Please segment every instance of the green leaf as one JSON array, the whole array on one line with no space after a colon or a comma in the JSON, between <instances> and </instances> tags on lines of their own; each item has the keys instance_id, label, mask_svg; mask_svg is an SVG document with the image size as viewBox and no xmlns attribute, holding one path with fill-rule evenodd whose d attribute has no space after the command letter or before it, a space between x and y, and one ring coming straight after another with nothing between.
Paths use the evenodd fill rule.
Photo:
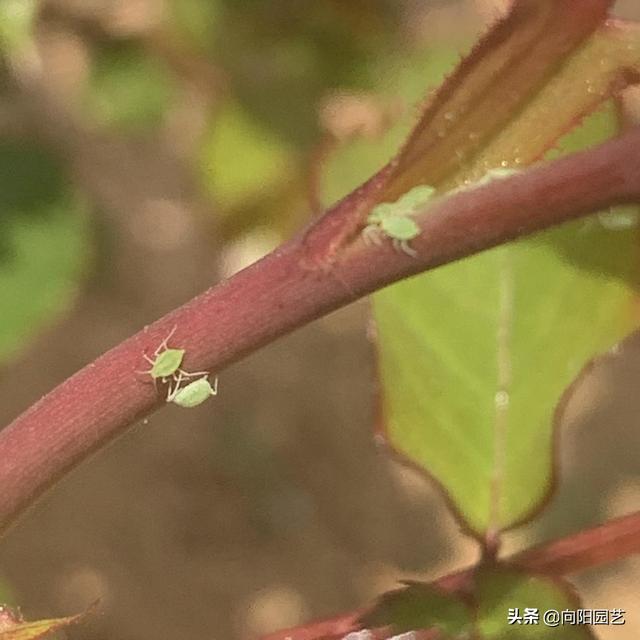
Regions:
<instances>
[{"instance_id":1,"label":"green leaf","mask_svg":"<svg viewBox=\"0 0 640 640\"><path fill-rule=\"evenodd\" d=\"M382 596L372 611L361 619L363 626L370 628L391 627L394 633L401 633L421 629L438 629L451 637L461 637L472 625L471 615L466 605L458 596L445 593L427 583L407 583L405 588L387 593Z\"/></svg>"},{"instance_id":2,"label":"green leaf","mask_svg":"<svg viewBox=\"0 0 640 640\"><path fill-rule=\"evenodd\" d=\"M74 298L87 263L88 222L86 208L65 182L63 171L56 159L40 146L24 141L0 142L0 285L0 298L3 302L0 317L0 361L11 357L47 323L51 322L69 307Z\"/></svg>"},{"instance_id":3,"label":"green leaf","mask_svg":"<svg viewBox=\"0 0 640 640\"><path fill-rule=\"evenodd\" d=\"M429 275L405 281L373 298L378 328L381 377L384 383L387 437L401 453L430 472L444 486L467 524L478 533L510 526L522 520L538 507L550 489L554 409L564 390L592 355L605 350L626 334L633 324L629 313L632 291L625 281L637 254L633 233L610 231L593 219L546 232L531 240L500 248L445 267ZM508 409L504 409L507 424L497 425L499 378L499 330L507 325L510 335L505 346L511 380ZM561 248L564 244L586 257L584 266L572 261ZM591 251L602 264L585 264Z\"/></svg>"},{"instance_id":4,"label":"green leaf","mask_svg":"<svg viewBox=\"0 0 640 640\"><path fill-rule=\"evenodd\" d=\"M434 476L444 487L468 527L478 534L510 527L526 519L542 504L552 487L554 411L564 391L591 357L611 347L635 326L631 312L637 254L635 226L618 229L597 217L569 224L402 283L374 296L374 312L378 324L380 373L384 386L384 410L388 438L395 448ZM612 109L595 115L585 127L592 141L608 137L613 125ZM612 212L618 217L632 213L627 209Z\"/></svg>"},{"instance_id":5,"label":"green leaf","mask_svg":"<svg viewBox=\"0 0 640 640\"><path fill-rule=\"evenodd\" d=\"M512 569L494 566L481 568L476 572L474 597L477 603L476 624L479 640L553 640L557 638L564 640L593 640L594 636L588 626L570 624L551 626L551 619L547 625L544 620L545 614L555 617L555 611L561 617L563 611L575 612L580 606L569 585L558 580L527 575ZM524 615L527 608L530 614L526 616L531 623L524 625ZM512 613L513 625L508 622L510 609ZM534 610L538 613L537 619Z\"/></svg>"},{"instance_id":6,"label":"green leaf","mask_svg":"<svg viewBox=\"0 0 640 640\"><path fill-rule=\"evenodd\" d=\"M583 624L576 624L580 602L571 585L559 579L535 575L501 564L488 563L477 566L467 583L454 592L446 591L434 584L411 582L405 588L389 592L381 596L373 609L359 620L363 627L374 629L390 629L391 633L398 634L414 631L439 632L449 640L473 638L477 640L544 640L560 637L564 640L594 640L588 619L582 618ZM563 613L565 624L561 625Z\"/></svg>"},{"instance_id":7,"label":"green leaf","mask_svg":"<svg viewBox=\"0 0 640 640\"><path fill-rule=\"evenodd\" d=\"M618 209L603 216L565 226L406 281L375 295L373 305L378 327L383 420L390 445L439 481L468 529L481 536L521 523L542 505L552 486L553 415L564 390L591 357L613 345L633 327L631 305L636 275L635 210ZM418 184L432 184L443 190L480 178L489 168L530 164L617 88L625 85L640 67L640 31L629 25L602 23L608 1L593 0L583 12L575 3L523 2L478 45L429 102L424 115L392 167L391 177L379 200L391 203ZM584 129L566 142L566 149L580 148L611 137L617 126L612 107L590 118ZM341 175L342 157L332 167L332 176ZM375 159L384 159L387 148L383 145Z\"/></svg>"}]
</instances>

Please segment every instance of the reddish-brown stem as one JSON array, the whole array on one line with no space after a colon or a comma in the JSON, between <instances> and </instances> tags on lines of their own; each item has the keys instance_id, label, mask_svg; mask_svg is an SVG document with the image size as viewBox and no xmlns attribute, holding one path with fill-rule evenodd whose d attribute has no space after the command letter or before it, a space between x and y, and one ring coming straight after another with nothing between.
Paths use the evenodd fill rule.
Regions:
<instances>
[{"instance_id":1,"label":"reddish-brown stem","mask_svg":"<svg viewBox=\"0 0 640 640\"><path fill-rule=\"evenodd\" d=\"M597 527L579 532L567 537L524 550L512 557L512 562L523 568L553 575L565 575L574 573L640 553L640 511L632 514L609 521Z\"/></svg>"},{"instance_id":2,"label":"reddish-brown stem","mask_svg":"<svg viewBox=\"0 0 640 640\"><path fill-rule=\"evenodd\" d=\"M565 537L528 548L505 559L508 564L538 574L545 574L551 576L566 576L640 553L640 511L629 515L610 520L598 526ZM466 588L473 570L469 568L441 578L435 582L443 590L451 592Z\"/></svg>"},{"instance_id":3,"label":"reddish-brown stem","mask_svg":"<svg viewBox=\"0 0 640 640\"><path fill-rule=\"evenodd\" d=\"M598 147L539 166L520 175L443 198L417 219L423 231L412 243L417 259L394 250L390 242L379 247L366 244L359 233L367 207L384 182L385 170L322 217L306 231L255 264L209 290L128 339L62 383L0 432L0 531L6 527L49 486L92 453L121 433L126 427L164 402L146 378L135 372L145 368L143 354L152 352L177 324L173 341L186 349L185 368L217 371L286 333L390 283L613 204L640 200L640 127L619 138Z\"/></svg>"},{"instance_id":4,"label":"reddish-brown stem","mask_svg":"<svg viewBox=\"0 0 640 640\"><path fill-rule=\"evenodd\" d=\"M607 522L594 528L586 530L524 550L506 559L506 563L533 573L561 577L640 553L640 511ZM325 620L290 629L279 631L265 636L260 640L316 640L324 636L345 634L363 628L359 620L371 610L364 608ZM471 585L473 577L474 567L470 567L435 580L434 584L441 590L448 593L465 592Z\"/></svg>"}]
</instances>

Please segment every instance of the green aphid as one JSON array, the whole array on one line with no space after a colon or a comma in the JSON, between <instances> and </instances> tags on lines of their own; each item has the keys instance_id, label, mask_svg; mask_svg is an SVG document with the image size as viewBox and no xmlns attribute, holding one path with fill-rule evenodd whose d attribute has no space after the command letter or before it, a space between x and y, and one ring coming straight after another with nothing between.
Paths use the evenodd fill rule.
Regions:
<instances>
[{"instance_id":1,"label":"green aphid","mask_svg":"<svg viewBox=\"0 0 640 640\"><path fill-rule=\"evenodd\" d=\"M409 246L409 242L422 233L420 227L411 217L419 212L433 197L435 193L435 188L427 185L421 185L410 190L394 203L382 203L374 206L367 218L367 225L363 231L364 238L376 244L381 244L380 235L392 239L395 247L414 257L418 254Z\"/></svg>"},{"instance_id":2,"label":"green aphid","mask_svg":"<svg viewBox=\"0 0 640 640\"><path fill-rule=\"evenodd\" d=\"M179 374L174 388L169 390L167 397L167 402L172 402L177 405L184 408L194 408L206 401L209 397L217 395L218 387L218 379L216 376L213 387L210 383L207 374L200 378L189 383L185 387L180 387L183 377Z\"/></svg>"},{"instance_id":3,"label":"green aphid","mask_svg":"<svg viewBox=\"0 0 640 640\"><path fill-rule=\"evenodd\" d=\"M176 382L179 376L184 379L205 375L209 372L200 372L188 373L180 368L187 350L168 347L168 342L173 335L178 325L176 325L158 347L155 351L152 358L143 353L143 357L151 364L151 368L145 371L140 371L139 373L150 375L154 383L159 379L163 384L172 379Z\"/></svg>"},{"instance_id":4,"label":"green aphid","mask_svg":"<svg viewBox=\"0 0 640 640\"><path fill-rule=\"evenodd\" d=\"M158 380L165 382L170 378L175 378L180 369L186 351L183 349L169 348L168 343L178 326L174 326L170 333L162 342L154 352L153 357L143 354L144 359L151 364L151 368L145 371L139 372L150 375L154 382Z\"/></svg>"}]
</instances>

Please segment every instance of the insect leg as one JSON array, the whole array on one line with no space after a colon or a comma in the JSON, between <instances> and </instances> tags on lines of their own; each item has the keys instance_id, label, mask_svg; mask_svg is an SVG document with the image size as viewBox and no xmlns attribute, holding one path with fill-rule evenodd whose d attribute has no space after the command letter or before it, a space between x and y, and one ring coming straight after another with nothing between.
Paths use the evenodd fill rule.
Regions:
<instances>
[{"instance_id":1,"label":"insect leg","mask_svg":"<svg viewBox=\"0 0 640 640\"><path fill-rule=\"evenodd\" d=\"M184 378L191 378L205 376L207 376L211 373L208 371L193 372L189 372L179 369L177 374ZM176 379L176 374L173 374L173 378Z\"/></svg>"},{"instance_id":2,"label":"insect leg","mask_svg":"<svg viewBox=\"0 0 640 640\"><path fill-rule=\"evenodd\" d=\"M168 342L171 338L175 332L177 328L177 324L176 324L154 352L154 355L157 356L164 350L168 349Z\"/></svg>"},{"instance_id":3,"label":"insect leg","mask_svg":"<svg viewBox=\"0 0 640 640\"><path fill-rule=\"evenodd\" d=\"M183 379L180 373L175 380L175 385L172 389L170 384L169 386L168 393L166 399L167 402L172 402L176 395L180 389L180 385Z\"/></svg>"},{"instance_id":4,"label":"insect leg","mask_svg":"<svg viewBox=\"0 0 640 640\"><path fill-rule=\"evenodd\" d=\"M373 244L377 246L381 246L382 244L381 232L378 226L373 224L370 224L363 229L362 234L365 241L369 244Z\"/></svg>"},{"instance_id":5,"label":"insect leg","mask_svg":"<svg viewBox=\"0 0 640 640\"><path fill-rule=\"evenodd\" d=\"M399 250L412 257L416 258L418 255L417 251L410 246L407 240L402 240L394 239L393 243L396 250Z\"/></svg>"}]
</instances>

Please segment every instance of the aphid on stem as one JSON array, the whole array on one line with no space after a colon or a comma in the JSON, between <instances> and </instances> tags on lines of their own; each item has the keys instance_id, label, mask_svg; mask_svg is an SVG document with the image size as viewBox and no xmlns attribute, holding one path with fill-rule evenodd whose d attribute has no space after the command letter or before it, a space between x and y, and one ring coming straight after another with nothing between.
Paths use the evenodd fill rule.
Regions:
<instances>
[{"instance_id":1,"label":"aphid on stem","mask_svg":"<svg viewBox=\"0 0 640 640\"><path fill-rule=\"evenodd\" d=\"M217 395L218 389L218 378L214 378L214 386L210 384L207 373L200 378L189 383L183 387L180 387L183 377L179 372L174 388L169 390L166 400L184 408L193 408L205 402L209 397Z\"/></svg>"},{"instance_id":2,"label":"aphid on stem","mask_svg":"<svg viewBox=\"0 0 640 640\"><path fill-rule=\"evenodd\" d=\"M421 233L420 226L410 217L420 211L427 202L432 199L436 189L427 185L421 185L409 191L394 203L382 203L374 206L367 218L367 225L362 232L363 236L366 240L378 245L382 244L381 235L391 239L395 248L413 257L417 257L417 252L409 246L409 242Z\"/></svg>"},{"instance_id":3,"label":"aphid on stem","mask_svg":"<svg viewBox=\"0 0 640 640\"><path fill-rule=\"evenodd\" d=\"M165 383L172 379L176 381L179 375L185 378L195 377L208 374L205 372L201 372L189 373L180 369L186 350L182 349L168 347L168 342L176 331L177 324L155 350L152 358L145 354L143 354L144 359L151 364L151 368L145 371L139 371L138 373L150 375L154 383L158 380Z\"/></svg>"}]
</instances>

